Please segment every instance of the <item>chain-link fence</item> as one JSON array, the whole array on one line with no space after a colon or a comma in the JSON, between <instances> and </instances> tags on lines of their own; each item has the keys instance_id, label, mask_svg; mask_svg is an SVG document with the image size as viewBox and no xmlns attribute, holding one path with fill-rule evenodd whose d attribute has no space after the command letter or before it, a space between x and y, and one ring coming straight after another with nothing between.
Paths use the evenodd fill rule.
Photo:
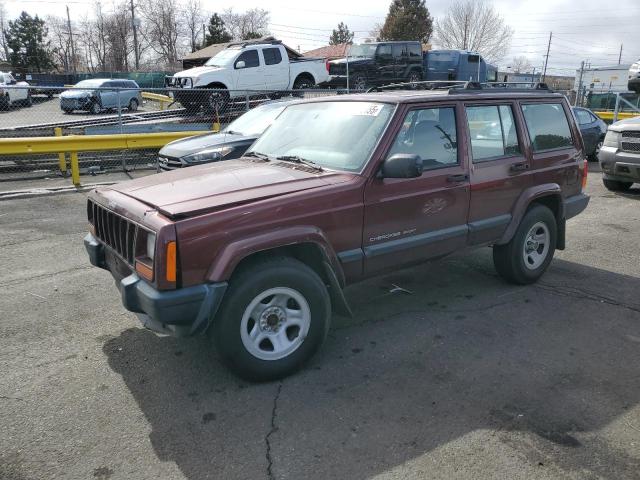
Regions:
<instances>
[{"instance_id":1,"label":"chain-link fence","mask_svg":"<svg viewBox=\"0 0 640 480\"><path fill-rule=\"evenodd\" d=\"M130 147L111 150L98 149L94 151L80 150L78 154L80 173L96 175L111 171L129 171L135 169L157 169L157 155L164 133L173 138L223 130L232 122L249 110L267 103L292 101L297 99L340 94L338 90L256 91L249 90L235 91L207 89L173 88L151 89L130 88L125 80L110 80L107 87L92 79L72 88L51 87L44 93L40 87L20 85L0 85L0 142L6 142L0 148L0 181L67 175L70 165L68 152L32 153L43 149L33 148L29 151L28 139L32 137L77 136L130 136ZM30 153L16 153L17 144L21 145L18 151ZM148 149L136 147L152 144ZM14 139L9 150L9 139Z\"/></svg>"}]
</instances>

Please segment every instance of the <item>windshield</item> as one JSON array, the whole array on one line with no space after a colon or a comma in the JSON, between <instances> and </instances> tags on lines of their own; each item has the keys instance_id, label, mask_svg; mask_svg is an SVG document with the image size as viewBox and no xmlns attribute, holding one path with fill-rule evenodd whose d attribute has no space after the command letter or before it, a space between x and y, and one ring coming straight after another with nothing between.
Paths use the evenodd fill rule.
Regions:
<instances>
[{"instance_id":1,"label":"windshield","mask_svg":"<svg viewBox=\"0 0 640 480\"><path fill-rule=\"evenodd\" d=\"M250 150L268 155L273 158L284 156L297 156L326 168L356 172L360 171L367 161L387 125L393 111L393 105L370 102L350 102L332 101L291 105L274 121L272 125L253 145Z\"/></svg>"},{"instance_id":2,"label":"windshield","mask_svg":"<svg viewBox=\"0 0 640 480\"><path fill-rule=\"evenodd\" d=\"M358 45L352 45L348 52L348 57L360 57L373 58L375 54L377 45L375 44L360 44Z\"/></svg>"},{"instance_id":3,"label":"windshield","mask_svg":"<svg viewBox=\"0 0 640 480\"><path fill-rule=\"evenodd\" d=\"M286 106L287 102L277 102L279 103L268 104L257 107L249 111L238 118L231 123L225 128L224 132L231 132L247 136L259 136L267 129Z\"/></svg>"},{"instance_id":4,"label":"windshield","mask_svg":"<svg viewBox=\"0 0 640 480\"><path fill-rule=\"evenodd\" d=\"M91 79L89 80L84 80L79 82L74 86L77 88L96 88L101 86L103 82L104 81L100 80Z\"/></svg>"},{"instance_id":5,"label":"windshield","mask_svg":"<svg viewBox=\"0 0 640 480\"><path fill-rule=\"evenodd\" d=\"M221 51L214 56L209 59L205 64L207 66L224 66L232 64L239 52L239 49L235 48L230 49L226 48Z\"/></svg>"}]
</instances>

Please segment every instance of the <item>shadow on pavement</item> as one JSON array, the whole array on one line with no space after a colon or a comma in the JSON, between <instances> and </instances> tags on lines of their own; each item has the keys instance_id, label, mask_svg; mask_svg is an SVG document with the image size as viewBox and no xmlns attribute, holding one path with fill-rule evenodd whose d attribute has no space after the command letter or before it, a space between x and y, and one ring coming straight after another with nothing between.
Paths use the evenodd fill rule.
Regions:
<instances>
[{"instance_id":1,"label":"shadow on pavement","mask_svg":"<svg viewBox=\"0 0 640 480\"><path fill-rule=\"evenodd\" d=\"M539 285L518 288L503 284L494 273L487 254L479 254L415 268L350 287L348 297L356 314L354 319L334 318L334 327L321 353L300 373L277 384L247 384L228 373L209 351L204 338L182 340L158 336L141 329L129 329L103 345L111 368L121 375L153 430L149 437L159 460L175 462L187 478L369 478L409 462L478 430L490 430L492 438L514 450L517 460L530 468L555 468L581 478L638 478L640 458L610 441L599 431L622 418L640 399L640 301L634 293L640 291L640 279L557 260ZM395 284L412 293L389 293Z\"/></svg>"}]
</instances>

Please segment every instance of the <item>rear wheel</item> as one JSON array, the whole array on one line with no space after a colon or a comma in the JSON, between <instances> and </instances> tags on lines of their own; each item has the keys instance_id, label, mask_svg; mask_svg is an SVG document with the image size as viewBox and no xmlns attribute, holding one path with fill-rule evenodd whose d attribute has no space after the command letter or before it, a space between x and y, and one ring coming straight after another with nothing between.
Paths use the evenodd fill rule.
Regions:
<instances>
[{"instance_id":1,"label":"rear wheel","mask_svg":"<svg viewBox=\"0 0 640 480\"><path fill-rule=\"evenodd\" d=\"M557 225L555 217L548 207L541 205L535 205L527 211L510 242L504 245L497 245L493 247L493 259L496 270L504 279L512 283L521 284L528 284L537 281L546 270L554 255L557 235Z\"/></svg>"},{"instance_id":2,"label":"rear wheel","mask_svg":"<svg viewBox=\"0 0 640 480\"><path fill-rule=\"evenodd\" d=\"M34 104L33 103L32 97L30 91L27 96L27 97L24 102L25 106L30 107Z\"/></svg>"},{"instance_id":3,"label":"rear wheel","mask_svg":"<svg viewBox=\"0 0 640 480\"><path fill-rule=\"evenodd\" d=\"M352 82L350 86L350 90L356 91L358 92L362 92L366 91L368 87L367 82L367 80L365 76L361 74L358 74L353 77Z\"/></svg>"},{"instance_id":4,"label":"rear wheel","mask_svg":"<svg viewBox=\"0 0 640 480\"><path fill-rule=\"evenodd\" d=\"M415 72L411 72L408 79L409 82L413 83L421 81L421 77L419 73L414 71Z\"/></svg>"},{"instance_id":5,"label":"rear wheel","mask_svg":"<svg viewBox=\"0 0 640 480\"><path fill-rule=\"evenodd\" d=\"M594 162L598 161L598 157L600 150L603 145L603 140L602 138L598 140L598 141L594 148L593 152L589 155L588 155L587 159Z\"/></svg>"},{"instance_id":6,"label":"rear wheel","mask_svg":"<svg viewBox=\"0 0 640 480\"><path fill-rule=\"evenodd\" d=\"M632 186L633 182L626 182L614 180L607 179L603 179L603 183L606 188L611 191L627 191Z\"/></svg>"},{"instance_id":7,"label":"rear wheel","mask_svg":"<svg viewBox=\"0 0 640 480\"><path fill-rule=\"evenodd\" d=\"M294 90L310 89L314 86L314 82L313 79L306 75L299 75L294 82L293 87Z\"/></svg>"},{"instance_id":8,"label":"rear wheel","mask_svg":"<svg viewBox=\"0 0 640 480\"><path fill-rule=\"evenodd\" d=\"M9 97L8 94L7 95L1 96L0 97L0 110L7 110L10 108L11 102Z\"/></svg>"},{"instance_id":9,"label":"rear wheel","mask_svg":"<svg viewBox=\"0 0 640 480\"><path fill-rule=\"evenodd\" d=\"M294 372L317 351L325 339L329 328L331 308L327 289L319 276L304 263L289 257L282 257L256 263L244 268L232 278L223 303L209 332L210 337L227 365L238 375L248 380L265 381L281 378Z\"/></svg>"}]
</instances>

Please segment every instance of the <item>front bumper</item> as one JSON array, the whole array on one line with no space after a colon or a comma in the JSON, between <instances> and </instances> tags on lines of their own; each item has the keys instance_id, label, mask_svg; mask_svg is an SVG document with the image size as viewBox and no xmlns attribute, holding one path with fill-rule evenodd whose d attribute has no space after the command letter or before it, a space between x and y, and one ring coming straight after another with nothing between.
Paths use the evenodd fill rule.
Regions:
<instances>
[{"instance_id":1,"label":"front bumper","mask_svg":"<svg viewBox=\"0 0 640 480\"><path fill-rule=\"evenodd\" d=\"M626 182L640 182L640 153L626 152L614 147L603 146L598 155L599 162L605 179Z\"/></svg>"},{"instance_id":2,"label":"front bumper","mask_svg":"<svg viewBox=\"0 0 640 480\"><path fill-rule=\"evenodd\" d=\"M129 311L140 314L141 320L144 326L156 332L176 336L189 336L205 332L214 317L221 303L227 287L227 282L199 285L161 292L139 277L135 272L120 280L114 275L118 287L120 291L124 307ZM89 233L84 240L85 247L88 253L91 264L100 268L110 270L105 258L105 246Z\"/></svg>"}]
</instances>

